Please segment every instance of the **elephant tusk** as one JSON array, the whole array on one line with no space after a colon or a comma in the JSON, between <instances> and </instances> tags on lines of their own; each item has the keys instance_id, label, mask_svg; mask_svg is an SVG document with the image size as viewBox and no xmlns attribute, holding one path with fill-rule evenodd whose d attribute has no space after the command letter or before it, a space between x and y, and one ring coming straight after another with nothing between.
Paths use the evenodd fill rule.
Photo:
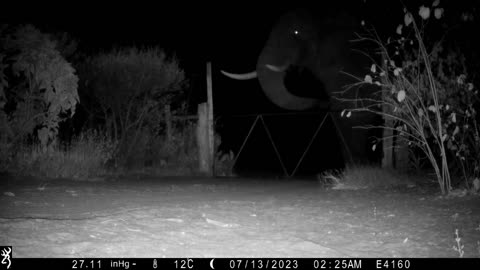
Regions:
<instances>
[{"instance_id":1,"label":"elephant tusk","mask_svg":"<svg viewBox=\"0 0 480 270\"><path fill-rule=\"evenodd\" d=\"M226 72L222 70L221 69L221 73L226 76L233 79L240 80L248 80L252 79L257 78L257 72L255 71L249 73L241 74L237 74Z\"/></svg>"},{"instance_id":2,"label":"elephant tusk","mask_svg":"<svg viewBox=\"0 0 480 270\"><path fill-rule=\"evenodd\" d=\"M269 69L275 72L284 72L288 67L288 65L280 66L268 64L264 65Z\"/></svg>"}]
</instances>

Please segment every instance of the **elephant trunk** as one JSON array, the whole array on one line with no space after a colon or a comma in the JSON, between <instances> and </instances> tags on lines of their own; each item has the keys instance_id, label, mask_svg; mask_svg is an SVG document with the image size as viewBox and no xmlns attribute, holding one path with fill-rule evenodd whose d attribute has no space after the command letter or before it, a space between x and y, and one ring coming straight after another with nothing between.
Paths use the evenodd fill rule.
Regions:
<instances>
[{"instance_id":1,"label":"elephant trunk","mask_svg":"<svg viewBox=\"0 0 480 270\"><path fill-rule=\"evenodd\" d=\"M297 96L288 91L284 80L287 69L290 63L286 59L278 58L275 54L270 52L271 48L267 45L261 53L257 63L257 72L259 81L262 88L267 97L275 104L283 109L299 111L310 109L319 105L322 101L317 99Z\"/></svg>"},{"instance_id":2,"label":"elephant trunk","mask_svg":"<svg viewBox=\"0 0 480 270\"><path fill-rule=\"evenodd\" d=\"M258 68L259 81L263 90L266 95L273 103L282 108L289 110L293 110L300 111L309 109L318 105L319 100L315 99L296 96L289 92L284 84L284 72L275 72L271 70L265 66Z\"/></svg>"}]
</instances>

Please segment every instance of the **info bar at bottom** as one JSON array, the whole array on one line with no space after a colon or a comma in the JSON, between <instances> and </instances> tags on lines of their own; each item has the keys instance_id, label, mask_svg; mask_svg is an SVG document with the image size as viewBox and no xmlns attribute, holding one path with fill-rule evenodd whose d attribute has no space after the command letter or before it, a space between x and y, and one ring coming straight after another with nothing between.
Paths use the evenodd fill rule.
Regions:
<instances>
[{"instance_id":1,"label":"info bar at bottom","mask_svg":"<svg viewBox=\"0 0 480 270\"><path fill-rule=\"evenodd\" d=\"M438 269L480 269L480 259L470 258L10 258L9 265L3 261L0 265L0 269L96 269L183 269L187 270L200 269L226 270L243 269L274 269L278 270L287 269L310 269L314 270L319 269L427 269L431 268Z\"/></svg>"}]
</instances>

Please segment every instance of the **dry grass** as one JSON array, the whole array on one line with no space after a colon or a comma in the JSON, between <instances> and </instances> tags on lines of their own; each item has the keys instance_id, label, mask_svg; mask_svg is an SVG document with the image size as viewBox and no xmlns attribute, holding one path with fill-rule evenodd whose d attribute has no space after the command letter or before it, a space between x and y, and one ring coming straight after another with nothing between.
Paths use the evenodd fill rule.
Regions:
<instances>
[{"instance_id":1,"label":"dry grass","mask_svg":"<svg viewBox=\"0 0 480 270\"><path fill-rule=\"evenodd\" d=\"M22 145L15 155L9 167L9 172L18 175L24 175L55 178L63 178L84 179L99 176L106 173L105 165L112 157L115 145L105 137L95 132L88 132L78 137L73 139L70 147L51 146L47 149L43 149L40 145L35 144L31 145Z\"/></svg>"},{"instance_id":2,"label":"dry grass","mask_svg":"<svg viewBox=\"0 0 480 270\"><path fill-rule=\"evenodd\" d=\"M414 182L399 172L374 166L362 165L363 166L349 166L343 171L333 171L325 172L318 176L319 181L323 183L331 186L335 189L352 189L373 188L382 187L380 188L400 186L410 186L414 185Z\"/></svg>"},{"instance_id":3,"label":"dry grass","mask_svg":"<svg viewBox=\"0 0 480 270\"><path fill-rule=\"evenodd\" d=\"M48 149L44 149L38 144L25 144L17 147L15 152L12 147L0 147L1 153L5 152L10 155L2 155L3 159L0 159L0 171L5 171L11 174L16 175L57 178L67 178L83 180L107 176L112 177L137 173L161 176L178 176L195 175L198 171L198 149L195 138L194 125L175 130L171 140L167 140L164 136L154 136L144 132L137 138L126 143L121 147L106 136L94 131L88 131L73 139L68 147L53 144ZM124 151L129 147L130 151Z\"/></svg>"}]
</instances>

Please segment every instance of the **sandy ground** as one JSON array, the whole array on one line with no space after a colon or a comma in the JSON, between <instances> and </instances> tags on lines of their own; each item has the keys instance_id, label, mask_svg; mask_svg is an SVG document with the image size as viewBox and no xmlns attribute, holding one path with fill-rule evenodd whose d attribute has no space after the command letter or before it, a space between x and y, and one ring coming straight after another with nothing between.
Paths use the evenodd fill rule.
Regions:
<instances>
[{"instance_id":1,"label":"sandy ground","mask_svg":"<svg viewBox=\"0 0 480 270\"><path fill-rule=\"evenodd\" d=\"M480 196L468 196L446 199L440 197L435 187L406 187L352 190L336 190L325 188L315 181L254 179L162 178L147 177L112 181L87 182L3 177L0 182L0 245L12 245L14 257L256 257L459 257L458 252L454 250L456 228L459 233L465 257L480 257Z\"/></svg>"}]
</instances>

